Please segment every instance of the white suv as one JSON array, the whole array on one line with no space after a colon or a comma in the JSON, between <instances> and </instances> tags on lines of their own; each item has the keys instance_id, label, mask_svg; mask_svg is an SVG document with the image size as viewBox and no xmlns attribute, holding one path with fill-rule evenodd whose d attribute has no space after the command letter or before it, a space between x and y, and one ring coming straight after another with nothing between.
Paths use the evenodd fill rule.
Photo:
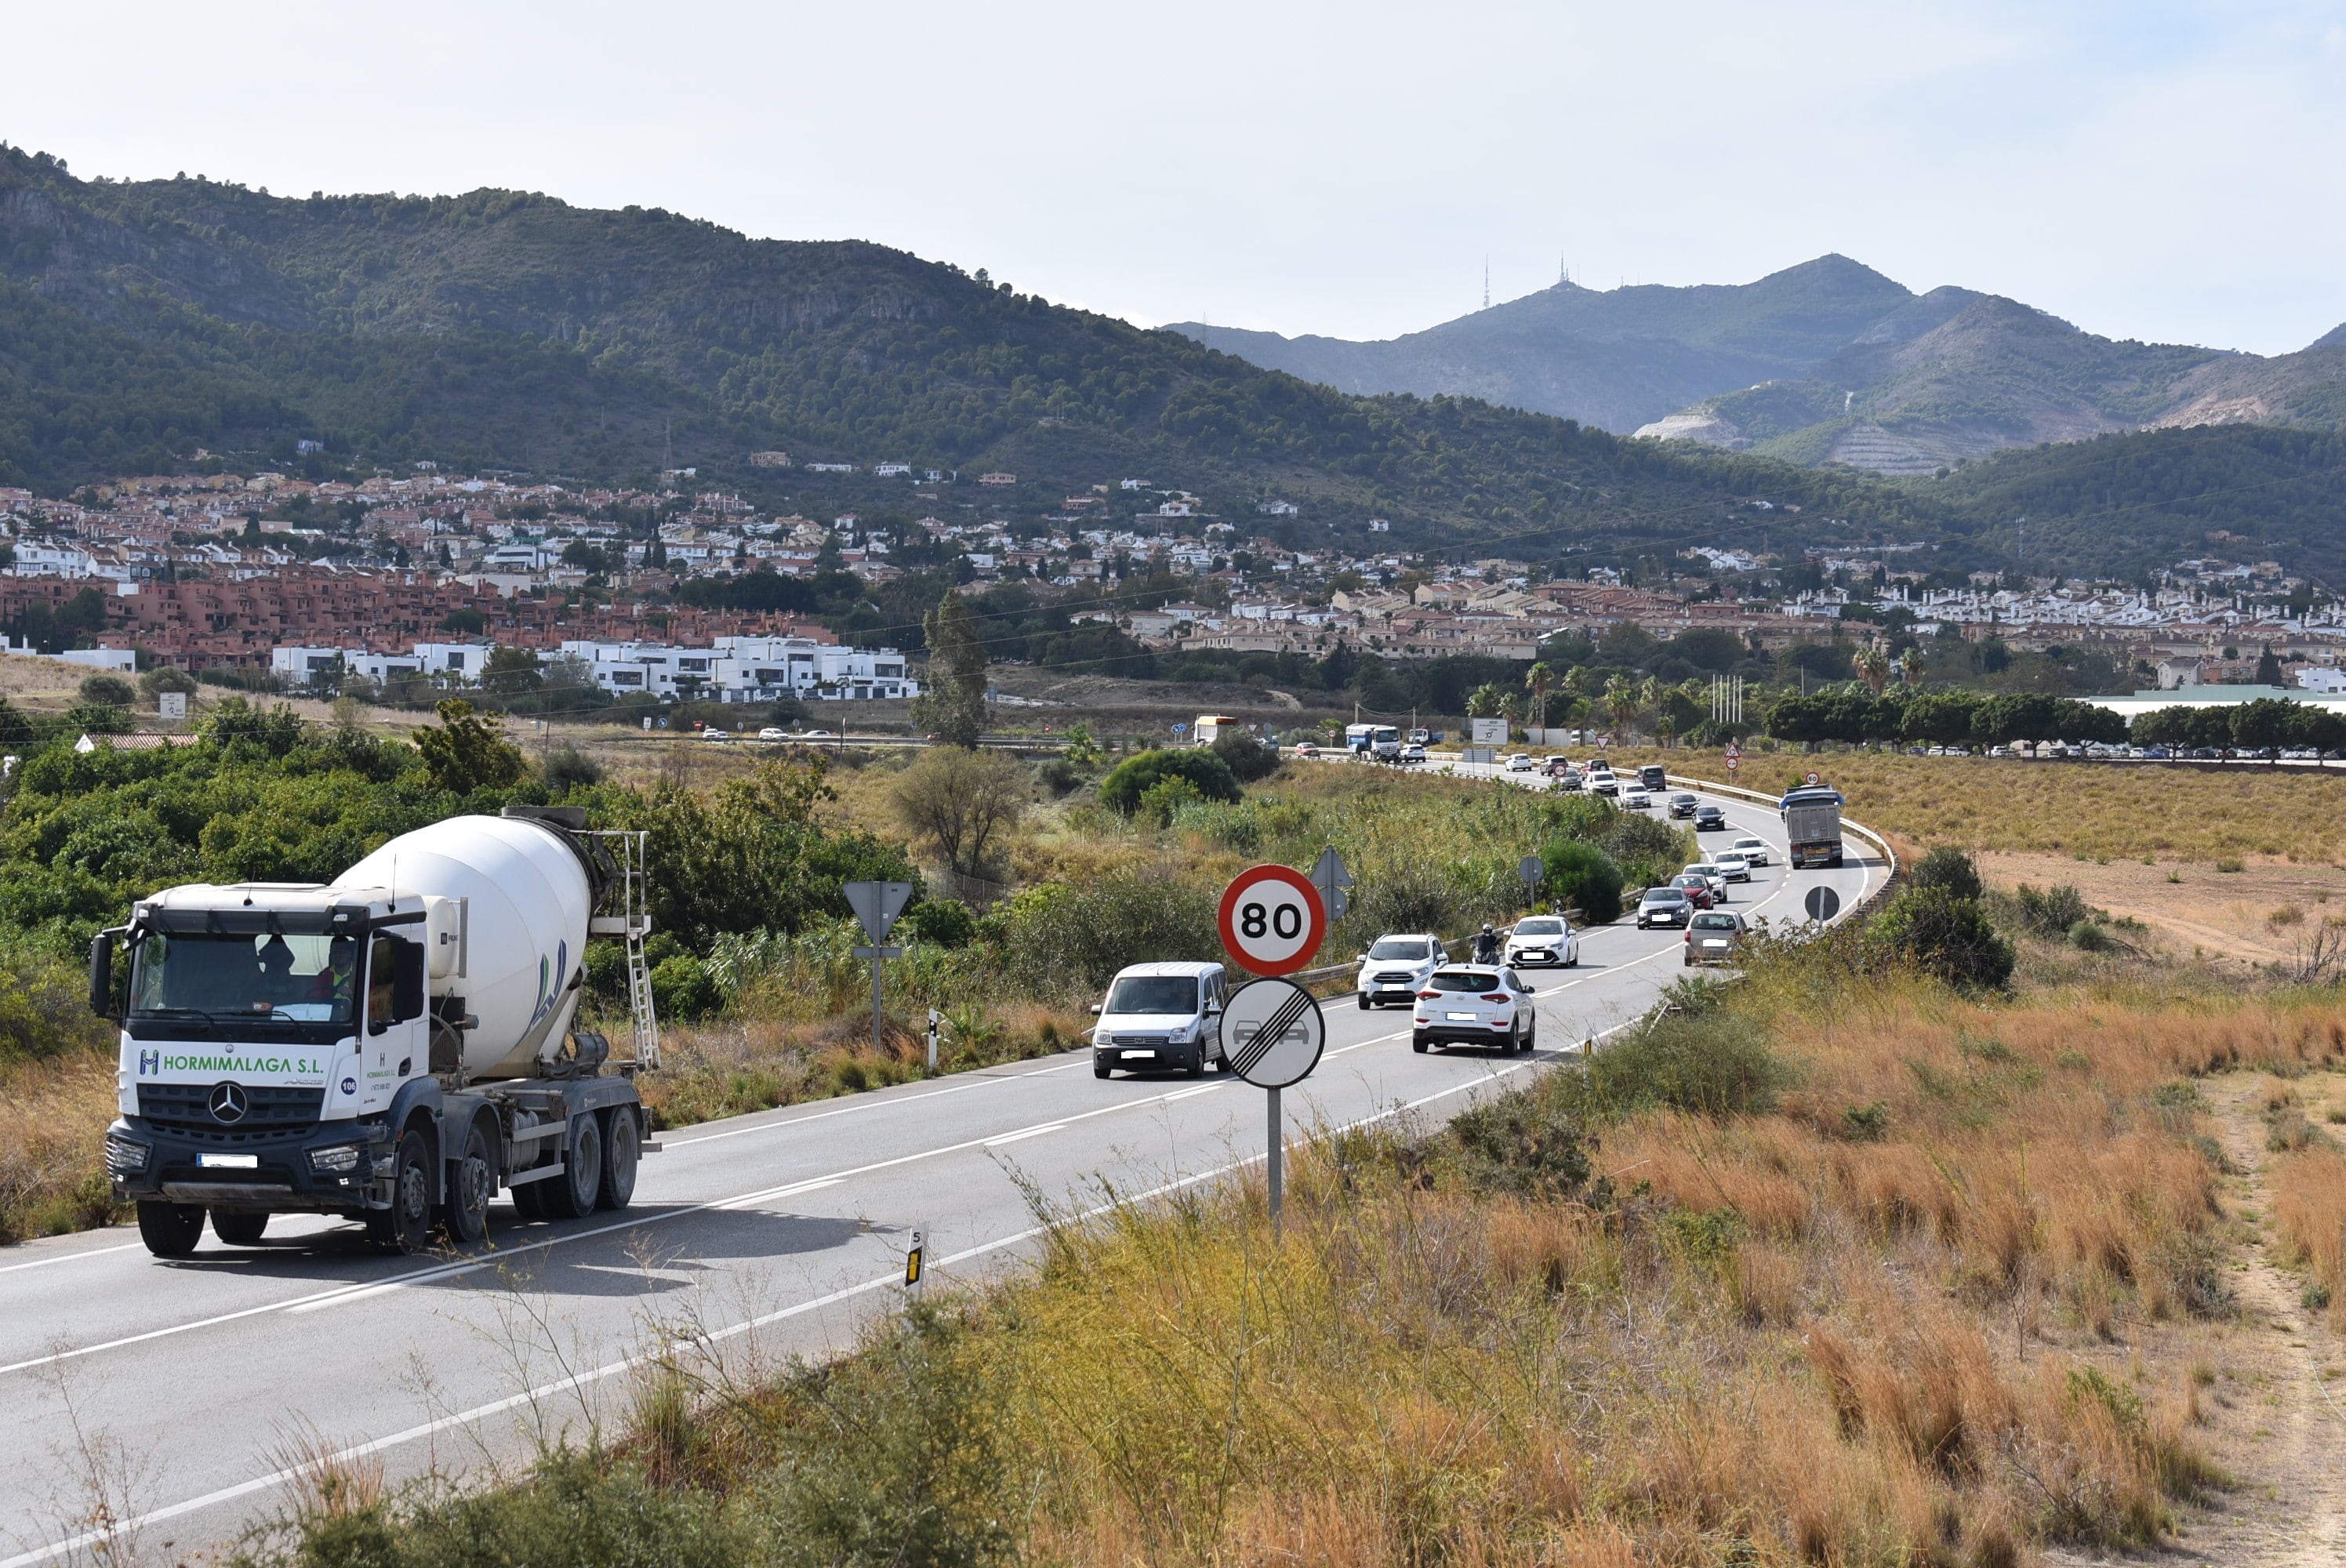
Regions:
<instances>
[{"instance_id":1,"label":"white suv","mask_svg":"<svg viewBox=\"0 0 2346 1568\"><path fill-rule=\"evenodd\" d=\"M1363 1010L1387 1003L1409 1004L1435 968L1446 962L1446 954L1439 937L1423 933L1382 935L1362 957L1356 986L1359 1007Z\"/></svg>"},{"instance_id":2,"label":"white suv","mask_svg":"<svg viewBox=\"0 0 2346 1568\"><path fill-rule=\"evenodd\" d=\"M1099 1021L1092 1032L1095 1076L1107 1079L1113 1068L1183 1069L1192 1077L1202 1076L1208 1063L1220 1061L1219 1020L1224 1006L1226 981L1221 964L1192 962L1165 962L1130 965L1117 972L1103 1003L1090 1009Z\"/></svg>"},{"instance_id":3,"label":"white suv","mask_svg":"<svg viewBox=\"0 0 2346 1568\"><path fill-rule=\"evenodd\" d=\"M1413 1051L1423 1054L1434 1044L1473 1044L1494 1047L1502 1054L1527 1053L1535 1048L1536 1010L1530 989L1511 969L1484 965L1438 967L1416 997L1412 1036Z\"/></svg>"}]
</instances>

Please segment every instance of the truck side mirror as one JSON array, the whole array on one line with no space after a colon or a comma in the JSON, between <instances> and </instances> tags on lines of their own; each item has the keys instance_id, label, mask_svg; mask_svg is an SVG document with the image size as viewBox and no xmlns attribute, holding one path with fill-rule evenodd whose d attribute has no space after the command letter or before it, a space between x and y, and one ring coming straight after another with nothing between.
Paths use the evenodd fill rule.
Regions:
<instances>
[{"instance_id":1,"label":"truck side mirror","mask_svg":"<svg viewBox=\"0 0 2346 1568\"><path fill-rule=\"evenodd\" d=\"M118 932L109 930L101 932L92 939L89 955L89 981L88 1002L91 1012L99 1017L111 1018L117 1016L112 999L112 978L114 946Z\"/></svg>"},{"instance_id":2,"label":"truck side mirror","mask_svg":"<svg viewBox=\"0 0 2346 1568\"><path fill-rule=\"evenodd\" d=\"M402 1023L420 1017L426 1012L425 980L427 955L425 949L414 942L400 941L394 947L394 965L393 987L393 1021Z\"/></svg>"}]
</instances>

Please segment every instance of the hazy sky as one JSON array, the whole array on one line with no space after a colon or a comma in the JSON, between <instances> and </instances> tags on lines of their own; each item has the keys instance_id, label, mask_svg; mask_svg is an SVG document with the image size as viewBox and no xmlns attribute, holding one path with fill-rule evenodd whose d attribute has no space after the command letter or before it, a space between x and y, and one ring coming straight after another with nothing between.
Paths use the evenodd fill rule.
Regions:
<instances>
[{"instance_id":1,"label":"hazy sky","mask_svg":"<svg viewBox=\"0 0 2346 1568\"><path fill-rule=\"evenodd\" d=\"M959 5L641 3L341 5L0 0L10 56L0 139L64 156L77 174L142 177L189 170L286 191L528 188L588 205L656 204L771 238L864 238L963 264L1053 299L1154 323L1178 319L1366 338L1417 329L1477 307L1487 253L1495 300L1549 285L1565 261L1583 283L1737 281L1837 249L1920 290L1948 281L2015 296L2104 334L2276 351L2300 347L2346 317L2346 0L2005 4L1417 4Z\"/></svg>"}]
</instances>

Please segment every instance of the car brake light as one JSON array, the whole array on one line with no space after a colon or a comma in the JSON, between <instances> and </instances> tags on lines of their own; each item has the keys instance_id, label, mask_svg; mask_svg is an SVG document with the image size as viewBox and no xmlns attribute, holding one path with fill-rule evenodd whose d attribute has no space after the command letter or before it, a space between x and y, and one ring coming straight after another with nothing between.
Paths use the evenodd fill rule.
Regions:
<instances>
[{"instance_id":1,"label":"car brake light","mask_svg":"<svg viewBox=\"0 0 2346 1568\"><path fill-rule=\"evenodd\" d=\"M1437 999L1440 993L1430 990L1418 993L1416 997L1420 1000L1431 1000Z\"/></svg>"},{"instance_id":2,"label":"car brake light","mask_svg":"<svg viewBox=\"0 0 2346 1568\"><path fill-rule=\"evenodd\" d=\"M1503 1003L1510 999L1504 993L1492 993L1483 995L1480 999L1487 1002Z\"/></svg>"}]
</instances>

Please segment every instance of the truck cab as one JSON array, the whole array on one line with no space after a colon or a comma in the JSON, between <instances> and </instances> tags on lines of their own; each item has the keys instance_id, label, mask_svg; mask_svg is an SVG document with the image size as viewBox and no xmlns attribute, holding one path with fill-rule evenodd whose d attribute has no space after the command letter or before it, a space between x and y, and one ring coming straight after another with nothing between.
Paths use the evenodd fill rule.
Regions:
<instances>
[{"instance_id":1,"label":"truck cab","mask_svg":"<svg viewBox=\"0 0 2346 1568\"><path fill-rule=\"evenodd\" d=\"M120 1005L119 1119L107 1135L107 1159L117 1198L226 1214L310 1209L364 1216L382 1199L374 1166L378 1131L406 1086L432 1072L426 996L434 935L454 936L454 910L434 920L434 900L376 891L275 884L193 885L168 889L138 903L126 928L101 936L92 952L93 1004L113 1014L113 951L118 936L128 963Z\"/></svg>"}]
</instances>

